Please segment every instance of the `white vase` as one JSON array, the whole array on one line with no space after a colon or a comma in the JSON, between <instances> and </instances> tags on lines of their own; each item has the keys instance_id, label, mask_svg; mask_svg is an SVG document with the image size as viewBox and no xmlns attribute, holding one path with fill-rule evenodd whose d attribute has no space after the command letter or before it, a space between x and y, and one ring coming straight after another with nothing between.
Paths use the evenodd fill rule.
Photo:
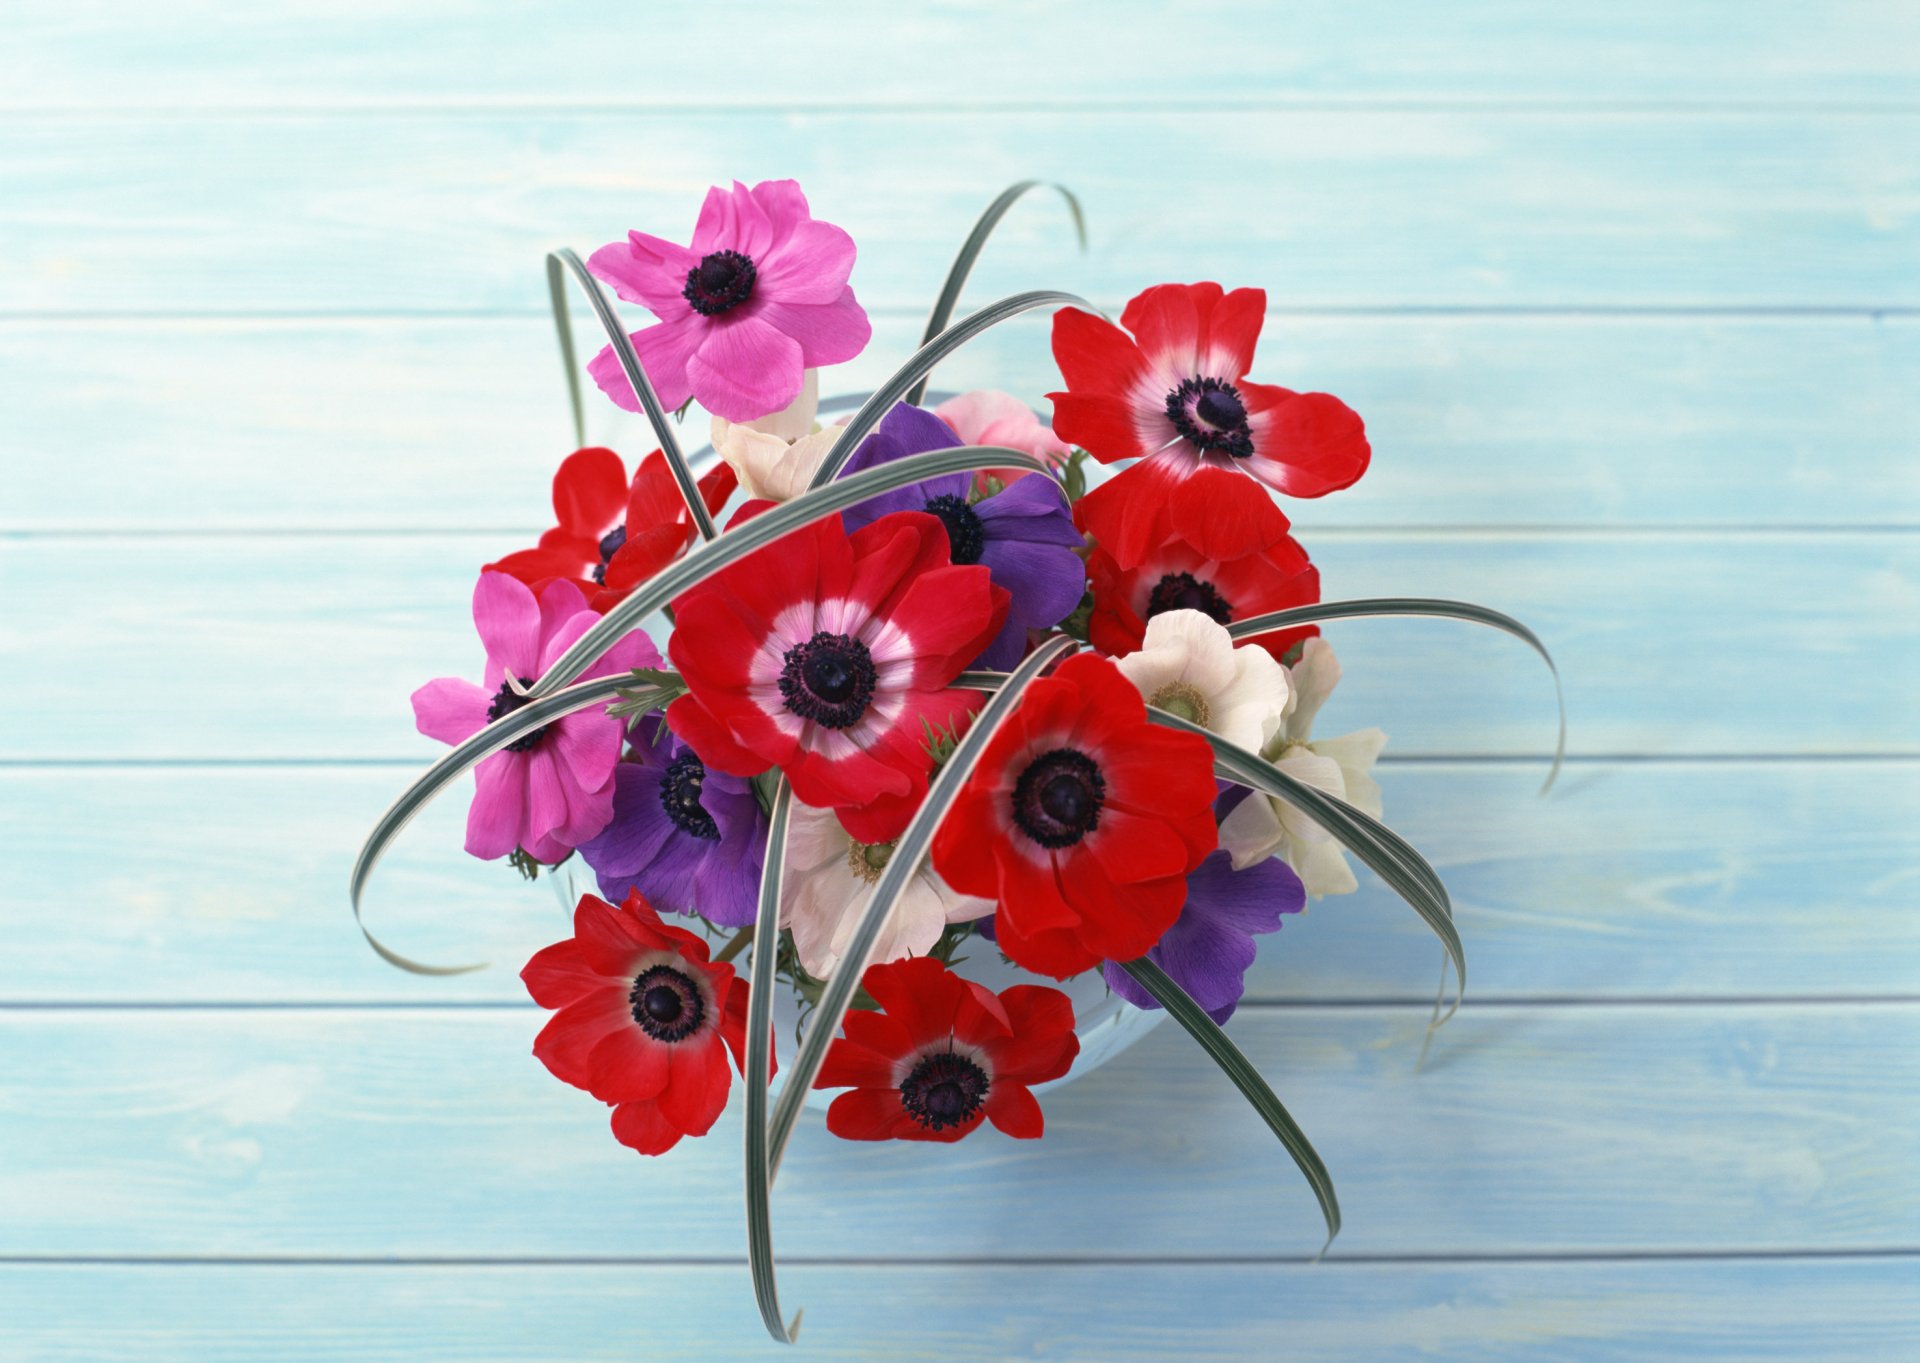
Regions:
<instances>
[{"instance_id":1,"label":"white vase","mask_svg":"<svg viewBox=\"0 0 1920 1363\"><path fill-rule=\"evenodd\" d=\"M1094 1070L1135 1043L1165 1017L1164 1011L1139 1009L1110 992L1098 968L1062 983L1036 976L1006 961L992 942L976 935L959 948L953 972L997 993L1015 984L1043 984L1063 990L1072 1002L1081 1049L1066 1076L1034 1087L1036 1093L1062 1086ZM582 894L599 894L592 870L577 854L558 867L544 873L565 912L570 915ZM804 1034L799 998L785 982L776 982L773 1010L776 1052L784 1061L796 1044L796 1026ZM669 917L668 921L712 940L715 950L733 934L733 929L708 929L700 919ZM806 1107L823 1111L835 1095L835 1090L817 1090L808 1095ZM749 952L743 952L732 962L744 977L747 971Z\"/></svg>"}]
</instances>

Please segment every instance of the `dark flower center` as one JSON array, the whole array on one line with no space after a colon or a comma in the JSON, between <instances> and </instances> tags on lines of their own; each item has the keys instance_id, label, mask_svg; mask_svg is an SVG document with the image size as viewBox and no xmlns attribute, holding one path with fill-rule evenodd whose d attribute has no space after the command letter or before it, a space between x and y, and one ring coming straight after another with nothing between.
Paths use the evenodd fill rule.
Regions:
<instances>
[{"instance_id":1,"label":"dark flower center","mask_svg":"<svg viewBox=\"0 0 1920 1363\"><path fill-rule=\"evenodd\" d=\"M990 1087L989 1076L974 1060L951 1051L931 1053L922 1058L899 1086L903 1106L908 1114L924 1126L936 1131L966 1123L979 1113Z\"/></svg>"},{"instance_id":2,"label":"dark flower center","mask_svg":"<svg viewBox=\"0 0 1920 1363\"><path fill-rule=\"evenodd\" d=\"M1030 763L1017 781L1012 797L1014 821L1026 834L1046 848L1059 849L1075 845L1097 827L1105 793L1105 780L1097 764L1084 753L1063 747L1044 754Z\"/></svg>"},{"instance_id":3,"label":"dark flower center","mask_svg":"<svg viewBox=\"0 0 1920 1363\"><path fill-rule=\"evenodd\" d=\"M662 778L660 793L661 805L673 824L681 831L701 840L719 840L721 836L714 820L701 803L701 793L706 774L704 763L695 753L688 751L669 764Z\"/></svg>"},{"instance_id":4,"label":"dark flower center","mask_svg":"<svg viewBox=\"0 0 1920 1363\"><path fill-rule=\"evenodd\" d=\"M492 723L532 702L532 698L515 691L511 678L503 681L499 690L490 703L487 712L487 720ZM547 724L506 744L505 751L514 752L528 751L538 746L552 726ZM521 687L532 687L533 678L522 677L518 679Z\"/></svg>"},{"instance_id":5,"label":"dark flower center","mask_svg":"<svg viewBox=\"0 0 1920 1363\"><path fill-rule=\"evenodd\" d=\"M671 1043L683 1040L699 1031L705 1018L706 1005L698 986L689 976L667 965L655 965L640 973L634 981L629 995L631 1012L635 1022L654 1040Z\"/></svg>"},{"instance_id":6,"label":"dark flower center","mask_svg":"<svg viewBox=\"0 0 1920 1363\"><path fill-rule=\"evenodd\" d=\"M1148 619L1168 611L1186 609L1202 611L1220 625L1227 625L1233 620L1231 606L1210 583L1201 581L1189 573L1179 572L1162 576L1149 595L1146 614Z\"/></svg>"},{"instance_id":7,"label":"dark flower center","mask_svg":"<svg viewBox=\"0 0 1920 1363\"><path fill-rule=\"evenodd\" d=\"M1181 436L1204 451L1221 451L1235 458L1250 458L1254 449L1246 408L1238 392L1230 383L1215 378L1189 378L1166 396L1166 413Z\"/></svg>"},{"instance_id":8,"label":"dark flower center","mask_svg":"<svg viewBox=\"0 0 1920 1363\"><path fill-rule=\"evenodd\" d=\"M688 274L682 294L695 310L705 316L719 315L745 302L752 294L757 278L757 270L752 260L740 252L725 250L708 254Z\"/></svg>"},{"instance_id":9,"label":"dark flower center","mask_svg":"<svg viewBox=\"0 0 1920 1363\"><path fill-rule=\"evenodd\" d=\"M600 563L591 570L594 582L604 584L606 569L612 559L625 544L627 537L627 527L621 523L599 540Z\"/></svg>"},{"instance_id":10,"label":"dark flower center","mask_svg":"<svg viewBox=\"0 0 1920 1363\"><path fill-rule=\"evenodd\" d=\"M786 651L778 686L788 709L806 719L838 730L855 724L866 711L876 684L876 671L866 645L848 635L822 632Z\"/></svg>"},{"instance_id":11,"label":"dark flower center","mask_svg":"<svg viewBox=\"0 0 1920 1363\"><path fill-rule=\"evenodd\" d=\"M968 565L977 563L984 548L985 535L980 517L962 496L944 493L927 501L924 509L939 519L945 529L950 547L951 563Z\"/></svg>"}]
</instances>

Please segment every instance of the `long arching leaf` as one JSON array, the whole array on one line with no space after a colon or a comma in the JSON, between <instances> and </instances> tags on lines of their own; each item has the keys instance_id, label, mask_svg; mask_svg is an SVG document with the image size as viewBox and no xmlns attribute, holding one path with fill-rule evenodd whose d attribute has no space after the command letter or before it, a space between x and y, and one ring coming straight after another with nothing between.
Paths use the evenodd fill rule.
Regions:
<instances>
[{"instance_id":1,"label":"long arching leaf","mask_svg":"<svg viewBox=\"0 0 1920 1363\"><path fill-rule=\"evenodd\" d=\"M1078 198L1063 185L1037 180L1022 180L1002 191L981 215L960 248L934 306L923 339L923 344L932 340L947 327L961 292L984 246L1001 220L1019 199L1032 189L1046 187L1054 189L1063 197L1070 211L1079 247L1084 252L1088 245L1084 217ZM927 381L924 377L907 392L904 401L918 406L923 400Z\"/></svg>"},{"instance_id":2,"label":"long arching leaf","mask_svg":"<svg viewBox=\"0 0 1920 1363\"><path fill-rule=\"evenodd\" d=\"M1323 602L1264 614L1231 623L1228 633L1239 639L1320 621L1349 618L1409 617L1454 619L1498 629L1526 642L1548 666L1556 689L1558 732L1552 765L1540 793L1550 791L1564 763L1567 727L1564 693L1558 669L1543 642L1523 623L1501 612L1469 602L1420 598L1376 598L1337 602Z\"/></svg>"},{"instance_id":3,"label":"long arching leaf","mask_svg":"<svg viewBox=\"0 0 1920 1363\"><path fill-rule=\"evenodd\" d=\"M935 832L1000 724L1014 708L1025 689L1043 670L1074 647L1072 639L1057 638L1044 643L1028 656L980 711L948 762L939 770L919 808L898 841L853 932L842 958L826 985L775 1108L771 1138L771 1163L776 1172L801 1108L856 991L886 917L923 862Z\"/></svg>"},{"instance_id":4,"label":"long arching leaf","mask_svg":"<svg viewBox=\"0 0 1920 1363\"><path fill-rule=\"evenodd\" d=\"M555 286L555 270L563 269L574 277L586 295L651 426L700 537L711 541L718 533L673 428L639 360L628 333L601 284L572 248L563 248L548 255L550 292L556 303L556 321L561 327L563 356L568 362L569 387L575 403L576 423L584 434L580 418L577 374L571 358L571 335L564 316L565 302Z\"/></svg>"},{"instance_id":5,"label":"long arching leaf","mask_svg":"<svg viewBox=\"0 0 1920 1363\"><path fill-rule=\"evenodd\" d=\"M803 1312L796 1312L790 1324L785 1322L778 1294L771 1231L770 1194L773 1169L769 1154L768 1098L772 1040L772 1013L780 912L792 791L785 779L781 779L770 810L768 843L759 895L748 984L747 1049L745 1068L745 1189L750 1271L757 1303L769 1334L780 1343L794 1343Z\"/></svg>"},{"instance_id":6,"label":"long arching leaf","mask_svg":"<svg viewBox=\"0 0 1920 1363\"><path fill-rule=\"evenodd\" d=\"M567 269L557 253L549 253L545 262L551 312L555 324L568 393L576 448L586 445L583 399L566 290Z\"/></svg>"},{"instance_id":7,"label":"long arching leaf","mask_svg":"<svg viewBox=\"0 0 1920 1363\"><path fill-rule=\"evenodd\" d=\"M445 786L489 756L522 737L572 713L612 699L622 692L665 694L627 673L589 680L528 704L490 723L450 750L409 786L378 821L358 853L350 877L350 899L355 922L374 951L391 964L409 972L430 975L461 974L484 968L485 962L449 967L425 965L392 951L374 937L363 921L363 894L375 866L396 837Z\"/></svg>"},{"instance_id":8,"label":"long arching leaf","mask_svg":"<svg viewBox=\"0 0 1920 1363\"><path fill-rule=\"evenodd\" d=\"M1331 1176L1306 1136L1255 1067L1211 1017L1161 967L1147 957L1120 965L1198 1042L1271 1129L1296 1163L1319 1203L1328 1232L1323 1254L1341 1228L1341 1215Z\"/></svg>"},{"instance_id":9,"label":"long arching leaf","mask_svg":"<svg viewBox=\"0 0 1920 1363\"><path fill-rule=\"evenodd\" d=\"M546 696L577 678L623 636L679 594L754 551L791 532L880 493L950 473L1006 466L1045 472L1047 467L1031 455L995 446L963 446L909 456L810 491L730 529L722 538L700 547L663 570L615 606L569 648L529 690L534 697Z\"/></svg>"},{"instance_id":10,"label":"long arching leaf","mask_svg":"<svg viewBox=\"0 0 1920 1363\"><path fill-rule=\"evenodd\" d=\"M823 459L809 485L816 489L833 481L858 446L890 410L942 360L994 326L1033 309L1050 306L1079 306L1093 311L1091 303L1071 293L1045 290L1021 293L996 301L951 327L923 345L854 415Z\"/></svg>"},{"instance_id":11,"label":"long arching leaf","mask_svg":"<svg viewBox=\"0 0 1920 1363\"><path fill-rule=\"evenodd\" d=\"M1464 952L1452 918L1451 904L1443 883L1424 858L1394 831L1349 804L1292 777L1264 759L1180 717L1150 707L1149 716L1155 723L1198 735L1213 746L1217 767L1234 781L1280 799L1306 813L1372 869L1423 918L1444 944L1459 980L1460 992L1463 997L1466 983ZM1437 1021L1443 1022L1460 1006L1457 998L1453 1009Z\"/></svg>"}]
</instances>

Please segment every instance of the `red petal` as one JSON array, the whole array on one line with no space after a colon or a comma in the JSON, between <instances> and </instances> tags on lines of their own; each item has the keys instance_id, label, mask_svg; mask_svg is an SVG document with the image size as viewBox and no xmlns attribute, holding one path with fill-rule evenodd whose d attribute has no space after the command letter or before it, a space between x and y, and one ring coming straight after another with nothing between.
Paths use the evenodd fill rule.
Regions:
<instances>
[{"instance_id":1,"label":"red petal","mask_svg":"<svg viewBox=\"0 0 1920 1363\"><path fill-rule=\"evenodd\" d=\"M1266 308L1266 294L1262 288L1242 288L1228 293L1213 306L1207 320L1203 374L1238 383L1251 367Z\"/></svg>"},{"instance_id":2,"label":"red petal","mask_svg":"<svg viewBox=\"0 0 1920 1363\"><path fill-rule=\"evenodd\" d=\"M656 1102L619 1103L614 1109L611 1124L614 1135L620 1143L647 1155L656 1155L664 1153L678 1143L684 1134L662 1115Z\"/></svg>"},{"instance_id":3,"label":"red petal","mask_svg":"<svg viewBox=\"0 0 1920 1363\"><path fill-rule=\"evenodd\" d=\"M613 1028L592 1049L587 1057L591 1080L589 1090L596 1098L609 1102L653 1100L668 1086L670 1069L669 1047L645 1034L633 1021L630 1010L620 1026Z\"/></svg>"},{"instance_id":4,"label":"red petal","mask_svg":"<svg viewBox=\"0 0 1920 1363\"><path fill-rule=\"evenodd\" d=\"M534 1001L543 1008L554 1009L562 1007L607 984L608 978L596 972L580 951L576 942L570 938L537 951L520 974Z\"/></svg>"},{"instance_id":5,"label":"red petal","mask_svg":"<svg viewBox=\"0 0 1920 1363\"><path fill-rule=\"evenodd\" d=\"M914 1124L905 1112L897 1089L862 1088L842 1094L834 1099L828 1109L827 1125L830 1132L843 1139L867 1141L893 1139L901 1135L900 1127Z\"/></svg>"},{"instance_id":6,"label":"red petal","mask_svg":"<svg viewBox=\"0 0 1920 1363\"><path fill-rule=\"evenodd\" d=\"M553 505L560 527L572 534L597 540L620 522L627 496L628 482L623 462L614 451L601 447L588 447L575 451L564 460L554 477L552 491Z\"/></svg>"},{"instance_id":7,"label":"red petal","mask_svg":"<svg viewBox=\"0 0 1920 1363\"><path fill-rule=\"evenodd\" d=\"M1052 341L1053 354L1069 389L1082 393L1125 393L1146 364L1132 338L1106 320L1072 307L1059 310L1053 316ZM1061 439L1072 440L1062 433Z\"/></svg>"},{"instance_id":8,"label":"red petal","mask_svg":"<svg viewBox=\"0 0 1920 1363\"><path fill-rule=\"evenodd\" d=\"M1253 417L1256 455L1248 464L1254 474L1288 495L1312 499L1351 485L1365 473L1370 460L1370 448L1360 416L1339 399L1325 393L1306 393Z\"/></svg>"},{"instance_id":9,"label":"red petal","mask_svg":"<svg viewBox=\"0 0 1920 1363\"><path fill-rule=\"evenodd\" d=\"M730 1089L732 1072L717 1036L709 1033L668 1047L671 1069L669 1080L657 1099L664 1117L690 1135L705 1135L723 1110Z\"/></svg>"},{"instance_id":10,"label":"red petal","mask_svg":"<svg viewBox=\"0 0 1920 1363\"><path fill-rule=\"evenodd\" d=\"M1291 524L1260 483L1236 471L1208 463L1193 470L1190 476L1171 487L1167 511L1172 530L1210 559L1232 559L1256 552L1287 537Z\"/></svg>"},{"instance_id":11,"label":"red petal","mask_svg":"<svg viewBox=\"0 0 1920 1363\"><path fill-rule=\"evenodd\" d=\"M1168 506L1194 465L1193 457L1182 449L1169 449L1145 459L1090 491L1074 505L1075 520L1123 570L1137 565L1172 533L1168 520Z\"/></svg>"},{"instance_id":12,"label":"red petal","mask_svg":"<svg viewBox=\"0 0 1920 1363\"><path fill-rule=\"evenodd\" d=\"M591 1056L595 1048L615 1030L633 1027L630 1011L625 1010L625 995L616 987L565 1006L549 1019L535 1039L532 1052L556 1077L577 1087L590 1091L594 1088Z\"/></svg>"},{"instance_id":13,"label":"red petal","mask_svg":"<svg viewBox=\"0 0 1920 1363\"><path fill-rule=\"evenodd\" d=\"M1148 363L1170 368L1178 374L1199 374L1203 335L1202 308L1209 310L1222 294L1219 284L1205 283L1192 285L1167 284L1151 287L1130 301L1122 315L1122 324L1132 331Z\"/></svg>"},{"instance_id":14,"label":"red petal","mask_svg":"<svg viewBox=\"0 0 1920 1363\"><path fill-rule=\"evenodd\" d=\"M863 987L904 1030L914 1045L948 1036L966 993L966 984L939 961L930 957L918 957L869 967L862 978Z\"/></svg>"},{"instance_id":15,"label":"red petal","mask_svg":"<svg viewBox=\"0 0 1920 1363\"><path fill-rule=\"evenodd\" d=\"M1134 418L1134 408L1126 396L1057 392L1048 394L1054 410L1053 429L1056 436L1067 443L1084 449L1103 464L1144 455L1149 452Z\"/></svg>"},{"instance_id":16,"label":"red petal","mask_svg":"<svg viewBox=\"0 0 1920 1363\"><path fill-rule=\"evenodd\" d=\"M1042 1136L1044 1127L1042 1110L1030 1090L1022 1084L1006 1081L997 1074L984 1107L985 1116L1006 1136L1021 1139L1036 1139Z\"/></svg>"}]
</instances>

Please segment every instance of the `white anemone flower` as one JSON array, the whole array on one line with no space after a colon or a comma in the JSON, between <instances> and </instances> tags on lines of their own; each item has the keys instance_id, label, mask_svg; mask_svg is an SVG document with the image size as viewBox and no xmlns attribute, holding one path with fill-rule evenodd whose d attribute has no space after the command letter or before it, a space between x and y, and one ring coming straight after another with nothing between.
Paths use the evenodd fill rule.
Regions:
<instances>
[{"instance_id":1,"label":"white anemone flower","mask_svg":"<svg viewBox=\"0 0 1920 1363\"><path fill-rule=\"evenodd\" d=\"M1380 789L1370 773L1387 737L1375 727L1331 739L1312 739L1311 726L1319 708L1338 683L1342 671L1331 647L1321 638L1308 638L1301 656L1291 669L1295 701L1278 734L1268 742L1264 755L1286 774L1344 801L1377 819L1383 814ZM1220 847L1230 853L1236 870L1277 854L1292 866L1311 896L1354 892L1358 884L1340 843L1323 827L1287 803L1254 792L1231 812L1220 827Z\"/></svg>"},{"instance_id":2,"label":"white anemone flower","mask_svg":"<svg viewBox=\"0 0 1920 1363\"><path fill-rule=\"evenodd\" d=\"M1117 668L1134 684L1149 704L1184 718L1249 751L1259 752L1279 730L1293 694L1287 669L1258 646L1236 647L1226 628L1202 611L1182 609L1160 613L1147 620L1141 650L1115 660Z\"/></svg>"},{"instance_id":3,"label":"white anemone flower","mask_svg":"<svg viewBox=\"0 0 1920 1363\"><path fill-rule=\"evenodd\" d=\"M816 422L818 403L818 370L810 368L806 371L801 392L792 404L778 412L743 424L712 417L711 441L720 458L734 469L741 487L749 498L784 502L802 494L841 430L837 425L821 429Z\"/></svg>"},{"instance_id":4,"label":"white anemone flower","mask_svg":"<svg viewBox=\"0 0 1920 1363\"><path fill-rule=\"evenodd\" d=\"M891 844L863 844L850 837L831 810L795 804L791 808L781 923L791 929L801 964L815 978L826 979L838 965L893 849ZM896 901L878 936L871 960L874 965L929 952L938 942L946 925L981 918L994 910L994 901L955 893L925 861Z\"/></svg>"}]
</instances>

